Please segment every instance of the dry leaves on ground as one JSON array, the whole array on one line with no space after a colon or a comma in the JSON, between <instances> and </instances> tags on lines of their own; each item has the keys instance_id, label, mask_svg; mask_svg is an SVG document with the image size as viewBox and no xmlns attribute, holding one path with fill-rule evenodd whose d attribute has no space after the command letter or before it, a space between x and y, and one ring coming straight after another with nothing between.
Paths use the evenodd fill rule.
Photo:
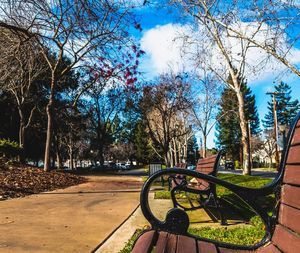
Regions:
<instances>
[{"instance_id":1,"label":"dry leaves on ground","mask_svg":"<svg viewBox=\"0 0 300 253\"><path fill-rule=\"evenodd\" d=\"M5 200L5 199L21 197L32 194L35 194L40 192L51 191L57 189L79 184L88 181L84 178L73 174L62 172L50 171L52 172L45 172L41 169L25 165L15 164L0 161L0 200Z\"/></svg>"}]
</instances>

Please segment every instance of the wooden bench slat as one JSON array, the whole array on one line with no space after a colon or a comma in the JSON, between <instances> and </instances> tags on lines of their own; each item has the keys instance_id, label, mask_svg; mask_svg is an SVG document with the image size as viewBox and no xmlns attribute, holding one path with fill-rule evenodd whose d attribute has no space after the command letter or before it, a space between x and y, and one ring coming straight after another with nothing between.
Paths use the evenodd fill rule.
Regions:
<instances>
[{"instance_id":1,"label":"wooden bench slat","mask_svg":"<svg viewBox=\"0 0 300 253\"><path fill-rule=\"evenodd\" d=\"M198 241L198 245L199 253L204 252L218 253L217 252L216 246L212 243L207 242L203 241Z\"/></svg>"},{"instance_id":2,"label":"wooden bench slat","mask_svg":"<svg viewBox=\"0 0 300 253\"><path fill-rule=\"evenodd\" d=\"M212 159L211 161L211 159L209 160L198 162L197 165L201 165L212 164L213 165L215 161L216 158Z\"/></svg>"},{"instance_id":3,"label":"wooden bench slat","mask_svg":"<svg viewBox=\"0 0 300 253\"><path fill-rule=\"evenodd\" d=\"M176 253L198 253L197 250L196 244L196 240L193 238L185 236L179 235L178 237Z\"/></svg>"},{"instance_id":4,"label":"wooden bench slat","mask_svg":"<svg viewBox=\"0 0 300 253\"><path fill-rule=\"evenodd\" d=\"M199 167L201 168L197 167L196 170L197 171L199 172L206 171L212 172L213 170L213 168L211 167Z\"/></svg>"},{"instance_id":5,"label":"wooden bench slat","mask_svg":"<svg viewBox=\"0 0 300 253\"><path fill-rule=\"evenodd\" d=\"M197 164L201 164L210 163L214 162L217 157L217 155L213 155L215 156L211 156L207 158L203 158L198 160Z\"/></svg>"},{"instance_id":6,"label":"wooden bench slat","mask_svg":"<svg viewBox=\"0 0 300 253\"><path fill-rule=\"evenodd\" d=\"M197 165L197 167L195 168L202 170L200 169L210 168L208 169L213 169L214 168L214 164L205 164L203 165Z\"/></svg>"},{"instance_id":7,"label":"wooden bench slat","mask_svg":"<svg viewBox=\"0 0 300 253\"><path fill-rule=\"evenodd\" d=\"M150 230L152 231L148 231L142 234L136 242L133 251L130 253L137 253L144 252L148 252L151 246L152 242L155 232L154 230Z\"/></svg>"},{"instance_id":8,"label":"wooden bench slat","mask_svg":"<svg viewBox=\"0 0 300 253\"><path fill-rule=\"evenodd\" d=\"M175 168L180 168L184 169L188 166L187 165L186 163L179 163L175 165Z\"/></svg>"},{"instance_id":9,"label":"wooden bench slat","mask_svg":"<svg viewBox=\"0 0 300 253\"><path fill-rule=\"evenodd\" d=\"M280 201L285 204L296 208L300 208L300 197L299 199L300 193L300 187L293 186L286 184L284 184L282 189L281 196L282 200Z\"/></svg>"},{"instance_id":10,"label":"wooden bench slat","mask_svg":"<svg viewBox=\"0 0 300 253\"><path fill-rule=\"evenodd\" d=\"M167 239L166 239L167 241L165 251L164 249L163 253L176 253L177 243L178 236L177 235L168 233Z\"/></svg>"},{"instance_id":11,"label":"wooden bench slat","mask_svg":"<svg viewBox=\"0 0 300 253\"><path fill-rule=\"evenodd\" d=\"M291 146L289 150L287 161L287 164L300 164L300 145L298 146Z\"/></svg>"},{"instance_id":12,"label":"wooden bench slat","mask_svg":"<svg viewBox=\"0 0 300 253\"><path fill-rule=\"evenodd\" d=\"M166 232L160 232L159 235L155 250L156 253L161 253L165 252L165 250L167 243L168 233Z\"/></svg>"},{"instance_id":13,"label":"wooden bench slat","mask_svg":"<svg viewBox=\"0 0 300 253\"><path fill-rule=\"evenodd\" d=\"M293 136L292 141L292 142L290 143L295 144L300 142L300 128L296 128ZM299 125L299 122L298 123Z\"/></svg>"},{"instance_id":14,"label":"wooden bench slat","mask_svg":"<svg viewBox=\"0 0 300 253\"><path fill-rule=\"evenodd\" d=\"M298 165L286 165L285 170L284 178L283 182L288 184L299 185L300 185L300 166Z\"/></svg>"},{"instance_id":15,"label":"wooden bench slat","mask_svg":"<svg viewBox=\"0 0 300 253\"><path fill-rule=\"evenodd\" d=\"M298 233L300 233L300 210L282 204L280 205L279 218L279 223L284 226Z\"/></svg>"},{"instance_id":16,"label":"wooden bench slat","mask_svg":"<svg viewBox=\"0 0 300 253\"><path fill-rule=\"evenodd\" d=\"M281 225L277 225L274 232L272 239L273 243L282 251L286 253L294 253L298 251L295 251L300 249L300 237L294 233L291 232L286 229L282 226Z\"/></svg>"},{"instance_id":17,"label":"wooden bench slat","mask_svg":"<svg viewBox=\"0 0 300 253\"><path fill-rule=\"evenodd\" d=\"M193 185L193 184L191 185L195 187L194 188L201 190L205 190L209 188L210 185L209 184L207 181L199 179L197 179L197 181L198 183Z\"/></svg>"},{"instance_id":18,"label":"wooden bench slat","mask_svg":"<svg viewBox=\"0 0 300 253\"><path fill-rule=\"evenodd\" d=\"M220 248L222 247L218 248L219 252L222 253L252 253L255 251L247 250L237 250L226 248Z\"/></svg>"},{"instance_id":19,"label":"wooden bench slat","mask_svg":"<svg viewBox=\"0 0 300 253\"><path fill-rule=\"evenodd\" d=\"M269 244L259 248L256 252L259 253L283 253L275 246L273 246L275 245L271 243Z\"/></svg>"}]
</instances>

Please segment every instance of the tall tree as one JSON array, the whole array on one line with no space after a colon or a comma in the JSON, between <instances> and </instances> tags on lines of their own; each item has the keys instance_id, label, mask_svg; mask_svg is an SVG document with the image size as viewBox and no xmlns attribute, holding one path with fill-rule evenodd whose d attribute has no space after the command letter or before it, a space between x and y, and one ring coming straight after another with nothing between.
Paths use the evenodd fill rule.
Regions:
<instances>
[{"instance_id":1,"label":"tall tree","mask_svg":"<svg viewBox=\"0 0 300 253\"><path fill-rule=\"evenodd\" d=\"M192 164L196 164L198 159L199 159L199 147L195 135L194 135L188 140L187 153L187 162Z\"/></svg>"},{"instance_id":2,"label":"tall tree","mask_svg":"<svg viewBox=\"0 0 300 253\"><path fill-rule=\"evenodd\" d=\"M143 123L143 121L139 121L136 126L134 137L134 141L136 149L136 154L135 154L137 161L142 163L145 164L150 160L149 157L150 150L149 147L149 137L146 131L146 127Z\"/></svg>"},{"instance_id":3,"label":"tall tree","mask_svg":"<svg viewBox=\"0 0 300 253\"><path fill-rule=\"evenodd\" d=\"M276 94L275 93L276 99L276 105L277 123L280 125L286 125L286 126L290 125L292 120L293 120L300 108L300 105L298 99L294 100L292 100L291 92L292 92L291 88L287 83L281 82L279 84L274 86ZM263 122L264 127L267 128L273 128L274 124L273 102L268 102L268 112L265 116Z\"/></svg>"},{"instance_id":4,"label":"tall tree","mask_svg":"<svg viewBox=\"0 0 300 253\"><path fill-rule=\"evenodd\" d=\"M189 0L179 1L170 1L176 3L178 8L182 8L184 12L194 19L192 31L182 36L184 48L187 48L185 55L189 55L199 68L200 73L202 66L206 66L210 70L214 72L224 86L232 90L237 98L238 104L237 104L239 119L239 126L241 130L241 140L243 152L243 174L250 174L250 149L248 131L248 126L245 111L245 102L243 98L242 85L239 81L243 77L249 72L258 71L258 64L254 63L256 68L248 55L252 54L251 50L252 44L248 41L243 41L239 39L229 38L227 28L221 29L218 23L219 19L226 23L233 23L238 26L237 20L232 18L231 11L231 1L218 5L219 1L193 1ZM227 76L230 75L232 82L228 82Z\"/></svg>"},{"instance_id":5,"label":"tall tree","mask_svg":"<svg viewBox=\"0 0 300 253\"><path fill-rule=\"evenodd\" d=\"M37 48L37 44L32 40L28 40L24 42L10 30L1 28L0 31L0 50L2 54L1 60L0 77L0 84L3 89L11 93L16 102L19 118L19 143L20 147L25 148L25 139L26 131L32 122L33 115L36 110L39 101L41 97L38 90L41 90L45 84L45 79L47 68L46 62L43 60L42 56Z\"/></svg>"},{"instance_id":6,"label":"tall tree","mask_svg":"<svg viewBox=\"0 0 300 253\"><path fill-rule=\"evenodd\" d=\"M196 126L200 131L202 135L202 141L203 139L201 150L202 148L202 157L206 157L207 142L207 138L216 122L215 120L217 107L220 97L219 99L220 86L216 77L210 74L205 73L203 78L200 79L200 83L197 87L198 99L197 97L192 110L192 116L194 120Z\"/></svg>"},{"instance_id":7,"label":"tall tree","mask_svg":"<svg viewBox=\"0 0 300 253\"><path fill-rule=\"evenodd\" d=\"M238 101L234 95L233 91L227 88L222 92L222 96L220 106L220 110L217 117L218 119L217 127L218 133L218 143L222 148L226 150L231 157L235 160L241 160L239 159L244 156L241 155L242 150L241 145L241 132L239 126L239 121L237 109L237 105ZM250 132L248 128L248 132L249 134L254 135L260 132L260 126L259 119L255 102L255 97L252 93L251 89L249 88L244 80L240 80L242 86L242 90L245 103L245 112L246 120L248 123L248 127L250 126ZM230 83L230 76L229 81Z\"/></svg>"},{"instance_id":8,"label":"tall tree","mask_svg":"<svg viewBox=\"0 0 300 253\"><path fill-rule=\"evenodd\" d=\"M56 91L59 86L60 79L72 69L83 64L85 59L111 53L115 44L119 45L128 38L128 24L133 22L129 18L130 4L122 1L73 1L63 0L41 1L20 1L1 1L1 7L0 26L10 29L19 34L21 34L28 38L34 39L50 70L51 76L51 81L49 87L49 100L46 108L47 116L47 135L45 149L44 170L49 170L50 162L51 143L53 130L53 115L55 104ZM60 67L64 56L68 56L71 60L69 64L63 68ZM48 52L51 50L52 54Z\"/></svg>"},{"instance_id":9,"label":"tall tree","mask_svg":"<svg viewBox=\"0 0 300 253\"><path fill-rule=\"evenodd\" d=\"M190 129L186 127L184 119L180 113L187 111L190 107L190 101L188 98L189 90L189 86L183 78L177 78L179 77L172 73L170 74L162 75L157 81L157 83L150 86L145 87L143 97L141 103L141 107L147 126L151 138L154 145L153 148L158 147L157 154L159 154L158 150L162 152L162 155L166 165L169 167L173 160L170 150L174 140L189 133Z\"/></svg>"},{"instance_id":10,"label":"tall tree","mask_svg":"<svg viewBox=\"0 0 300 253\"><path fill-rule=\"evenodd\" d=\"M295 74L300 77L299 63L294 60L293 55L298 53L299 43L299 32L298 28L300 23L299 14L300 16L299 8L300 9L298 1L291 0L285 1L280 0L264 1L242 1L244 0L228 1L224 0L218 1L213 1L201 0L195 2L208 6L218 14L214 16L207 15L206 18L217 25L219 30L226 30L228 38L241 40L244 43L250 43L252 48L258 48L257 52L259 52L261 56L265 58L265 64L269 59L273 58L282 64ZM186 0L182 0L186 5L196 1ZM222 17L231 17L229 21ZM261 50L267 54L262 56Z\"/></svg>"},{"instance_id":11,"label":"tall tree","mask_svg":"<svg viewBox=\"0 0 300 253\"><path fill-rule=\"evenodd\" d=\"M99 160L101 167L104 163L104 158L105 150L108 149L109 145L113 143L117 131L121 131L120 130L121 123L119 118L120 114L124 107L124 94L122 89L118 89L114 87L104 92L103 93L100 87L100 92L95 86L89 93L89 97L87 97L86 106L88 112L87 113L89 116L89 124L88 130L90 134L90 147L93 152L96 159Z\"/></svg>"}]
</instances>

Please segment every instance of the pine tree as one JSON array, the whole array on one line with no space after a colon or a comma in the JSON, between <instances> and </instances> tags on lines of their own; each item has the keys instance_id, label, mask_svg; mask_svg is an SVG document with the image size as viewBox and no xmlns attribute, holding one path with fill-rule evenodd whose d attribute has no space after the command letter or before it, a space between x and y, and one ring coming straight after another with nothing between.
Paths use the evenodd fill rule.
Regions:
<instances>
[{"instance_id":1,"label":"pine tree","mask_svg":"<svg viewBox=\"0 0 300 253\"><path fill-rule=\"evenodd\" d=\"M240 160L241 142L241 131L239 126L238 111L238 102L234 92L231 89L225 88L222 94L220 106L220 110L217 116L218 120L216 128L218 133L217 136L217 144L220 148L224 149L229 156L234 160ZM245 81L241 81L241 90L243 91L245 104L245 112L246 120L250 122L250 131L252 135L259 133L261 131L260 127L260 123L258 115L257 108L255 102L255 97Z\"/></svg>"},{"instance_id":2,"label":"pine tree","mask_svg":"<svg viewBox=\"0 0 300 253\"><path fill-rule=\"evenodd\" d=\"M292 101L291 92L291 87L287 84L283 82L279 84L274 86L276 94L276 105L277 119L277 123L280 125L289 125L293 122L291 122L296 115L298 110L300 109L299 101L297 99ZM263 122L263 126L266 128L273 128L274 124L273 103L274 102L268 102L268 112L265 116Z\"/></svg>"},{"instance_id":3,"label":"pine tree","mask_svg":"<svg viewBox=\"0 0 300 253\"><path fill-rule=\"evenodd\" d=\"M199 151L198 153L199 147L197 143L197 140L194 134L188 141L187 148L187 162L191 164L196 164L196 163L199 158Z\"/></svg>"}]
</instances>

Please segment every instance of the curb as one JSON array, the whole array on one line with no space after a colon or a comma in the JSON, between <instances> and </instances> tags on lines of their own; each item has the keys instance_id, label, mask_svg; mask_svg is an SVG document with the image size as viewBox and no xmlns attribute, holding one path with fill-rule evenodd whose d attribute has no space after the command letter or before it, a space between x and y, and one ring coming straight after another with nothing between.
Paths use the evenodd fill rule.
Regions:
<instances>
[{"instance_id":1,"label":"curb","mask_svg":"<svg viewBox=\"0 0 300 253\"><path fill-rule=\"evenodd\" d=\"M109 234L97 247L90 252L93 253L100 253L102 252L102 248L107 244L109 244L109 240L114 234L118 232L118 231L121 227L126 226L126 223L132 218L135 213L139 210L140 205L139 203L136 207L124 221ZM127 236L126 241L130 239L132 235L132 234L128 235ZM111 251L110 251L110 252L114 253ZM136 229L135 227L134 230Z\"/></svg>"}]
</instances>

